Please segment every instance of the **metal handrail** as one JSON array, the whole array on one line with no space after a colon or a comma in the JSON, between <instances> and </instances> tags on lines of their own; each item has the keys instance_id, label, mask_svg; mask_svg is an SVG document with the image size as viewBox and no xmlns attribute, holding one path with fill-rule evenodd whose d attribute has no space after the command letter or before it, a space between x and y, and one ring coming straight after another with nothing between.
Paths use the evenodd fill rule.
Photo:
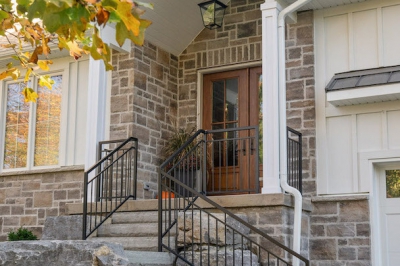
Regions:
<instances>
[{"instance_id":1,"label":"metal handrail","mask_svg":"<svg viewBox=\"0 0 400 266\"><path fill-rule=\"evenodd\" d=\"M293 187L297 188L302 194L302 133L299 132L287 126L287 144L288 156L287 158L288 162L287 166L288 180L288 184ZM292 135L297 138L297 140L291 136Z\"/></svg>"},{"instance_id":2,"label":"metal handrail","mask_svg":"<svg viewBox=\"0 0 400 266\"><path fill-rule=\"evenodd\" d=\"M194 265L175 248L171 247L169 239L167 244L163 243L163 238L167 236L168 238L173 228L177 223L176 213L171 215L171 209L163 209L163 206L174 207L176 212L184 213L189 211L193 211L194 207L200 210L208 216L214 219L225 227L225 236L227 228L234 232L233 235L238 234L241 236L243 249L243 238L250 243L250 251L253 245L257 247L258 256L263 251L267 252L268 262L266 265L275 265L273 261L278 261L278 265L288 266L291 265L290 258L282 258L274 252L265 248L265 247L255 241L246 234L241 233L238 229L226 223L228 217L235 220L241 224L240 228L248 228L253 234L253 239L255 234L259 237L263 238L278 247L282 249L289 254L303 262L303 266L309 266L309 260L301 255L292 250L259 229L250 224L230 211L210 199L203 193L197 191L160 169L159 168L160 180L163 176L186 190L193 196L189 197L184 197L184 195L179 195L173 199L169 198L163 200L160 196L158 200L158 207L159 230L158 237L158 251L162 252L163 248L174 254L178 258L190 265ZM203 208L198 204L195 203L200 199L212 206L207 209L214 209L223 214L225 218L222 220ZM177 194L177 191L164 187L159 181L159 189L166 189ZM165 212L169 219L165 219L163 219L163 213ZM167 229L163 232L163 225ZM185 247L191 245L186 243ZM175 215L174 219L170 218ZM171 224L167 224L169 220Z\"/></svg>"},{"instance_id":3,"label":"metal handrail","mask_svg":"<svg viewBox=\"0 0 400 266\"><path fill-rule=\"evenodd\" d=\"M82 235L82 239L86 239L94 232L126 202L130 198L137 199L137 168L138 138L131 137L125 140L121 140L105 141L99 142L98 151L98 162L87 170L84 174L83 224ZM104 150L102 145L109 144L115 144L120 143L114 150ZM108 152L102 159L101 157L102 150ZM89 180L89 175L92 178Z\"/></svg>"},{"instance_id":4,"label":"metal handrail","mask_svg":"<svg viewBox=\"0 0 400 266\"><path fill-rule=\"evenodd\" d=\"M171 245L171 236L173 230L178 231L178 217L179 213L191 213L195 210L206 215L209 223L210 218L215 220L216 225L221 224L225 229L225 235L227 229L233 231L233 235L240 235L241 240L245 239L250 245L250 251L252 246L256 246L261 260L261 253L266 252L268 257L268 264L278 262L278 265L291 265L289 255L297 258L303 262L303 265L309 265L309 261L299 254L290 249L255 227L251 225L236 215L214 202L207 197L210 193L207 189L206 185L210 172L214 171L214 162L209 162L210 158L214 159L213 155L208 154L215 142L226 141L234 141L234 153L242 152L241 148L245 147L249 148L255 157L254 174L257 180L257 190L252 192L258 192L258 127L246 127L240 128L213 130L208 131L204 130L199 130L179 149L162 164L159 169L159 173L158 192L166 191L167 199L163 200L160 195L158 200L159 212L159 251L165 249L177 256L177 258L190 265L194 264L184 255L180 254L179 250ZM195 189L193 183L183 181L179 176L180 172L186 170L179 170L179 167L189 159L193 157L193 153L197 156L195 160L195 167L201 167L201 185ZM288 128L288 141L295 141L297 154L290 153L289 169L289 173L296 173L298 178L301 178L301 133ZM235 220L245 227L250 229L254 235L271 243L285 252L287 258L284 258L254 241L247 235L243 234L225 222L227 217ZM214 134L231 132L240 130L255 131L254 144L246 134L244 137L229 137L226 133L225 138L216 140L208 138ZM219 219L214 215L197 204L199 199L211 205L211 209L215 209L225 215L225 221ZM227 192L240 192L251 193L253 190L244 190L239 189ZM182 244L185 251L188 246L192 246L192 254L194 242ZM293 140L290 132L298 137L298 140ZM301 179L293 183L299 184L301 190ZM292 155L300 156L293 160ZM216 191L221 195L225 191ZM243 143L239 143L243 141L248 141L248 144ZM295 167L292 163L297 162ZM175 247L177 244L177 240L175 240ZM188 151L187 147L192 147ZM182 155L183 151L187 153ZM207 247L210 248L210 242Z\"/></svg>"}]
</instances>

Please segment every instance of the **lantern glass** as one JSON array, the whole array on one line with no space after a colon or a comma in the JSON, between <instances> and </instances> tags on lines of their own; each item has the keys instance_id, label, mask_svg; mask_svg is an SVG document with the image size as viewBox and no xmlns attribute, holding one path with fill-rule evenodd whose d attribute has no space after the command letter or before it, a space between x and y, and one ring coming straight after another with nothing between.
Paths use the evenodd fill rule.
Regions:
<instances>
[{"instance_id":1,"label":"lantern glass","mask_svg":"<svg viewBox=\"0 0 400 266\"><path fill-rule=\"evenodd\" d=\"M226 5L217 0L210 0L212 1L207 1L199 4L204 26L207 28L212 29L218 28L222 26L223 18L225 13Z\"/></svg>"}]
</instances>

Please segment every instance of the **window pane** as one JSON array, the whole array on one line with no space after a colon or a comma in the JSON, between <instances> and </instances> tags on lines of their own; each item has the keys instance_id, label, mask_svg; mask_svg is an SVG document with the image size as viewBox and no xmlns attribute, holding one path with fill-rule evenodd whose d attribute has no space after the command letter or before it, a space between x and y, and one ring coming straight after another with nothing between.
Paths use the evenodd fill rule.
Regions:
<instances>
[{"instance_id":1,"label":"window pane","mask_svg":"<svg viewBox=\"0 0 400 266\"><path fill-rule=\"evenodd\" d=\"M9 169L26 167L27 159L28 140L29 120L29 104L24 102L24 98L21 93L23 88L27 85L23 83L12 83L7 85L7 99L6 118L5 141L3 168L5 169Z\"/></svg>"},{"instance_id":2,"label":"window pane","mask_svg":"<svg viewBox=\"0 0 400 266\"><path fill-rule=\"evenodd\" d=\"M396 169L398 170L386 170L386 195L387 198L400 198L400 169Z\"/></svg>"},{"instance_id":3,"label":"window pane","mask_svg":"<svg viewBox=\"0 0 400 266\"><path fill-rule=\"evenodd\" d=\"M226 121L237 121L238 119L238 79L236 78L234 79L230 79L226 80L226 102L225 107L226 117Z\"/></svg>"},{"instance_id":4,"label":"window pane","mask_svg":"<svg viewBox=\"0 0 400 266\"><path fill-rule=\"evenodd\" d=\"M213 117L212 122L223 122L224 120L224 107L225 87L224 89L225 84L224 81L217 81L213 82L213 100L212 98L213 104L212 106L213 110Z\"/></svg>"},{"instance_id":5,"label":"window pane","mask_svg":"<svg viewBox=\"0 0 400 266\"><path fill-rule=\"evenodd\" d=\"M38 95L36 114L35 146L34 161L34 166L56 165L58 164L59 150L60 128L61 109L62 83L62 75L52 76L54 83L51 90L46 87L39 86L37 91Z\"/></svg>"}]
</instances>

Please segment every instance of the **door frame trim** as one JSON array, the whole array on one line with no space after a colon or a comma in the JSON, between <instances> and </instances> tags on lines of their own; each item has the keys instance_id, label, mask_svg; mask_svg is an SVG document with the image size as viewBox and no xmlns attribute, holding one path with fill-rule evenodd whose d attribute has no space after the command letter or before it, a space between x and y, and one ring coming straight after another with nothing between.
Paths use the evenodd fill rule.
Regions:
<instances>
[{"instance_id":1,"label":"door frame trim","mask_svg":"<svg viewBox=\"0 0 400 266\"><path fill-rule=\"evenodd\" d=\"M386 151L364 152L359 153L359 161L360 177L365 177L365 179L359 179L359 182L367 184L369 195L370 223L370 227L371 259L372 265L380 265L382 261L382 248L381 244L382 238L380 234L380 224L379 191L379 178L381 169L395 163L400 163L400 150L384 150Z\"/></svg>"},{"instance_id":2,"label":"door frame trim","mask_svg":"<svg viewBox=\"0 0 400 266\"><path fill-rule=\"evenodd\" d=\"M197 70L197 127L198 129L202 128L202 121L203 117L202 116L203 96L202 92L203 84L203 77L205 74L209 74L227 71L238 70L246 68L259 67L263 66L262 65L262 61L253 61L255 62L251 62L231 65L222 66L206 68Z\"/></svg>"}]
</instances>

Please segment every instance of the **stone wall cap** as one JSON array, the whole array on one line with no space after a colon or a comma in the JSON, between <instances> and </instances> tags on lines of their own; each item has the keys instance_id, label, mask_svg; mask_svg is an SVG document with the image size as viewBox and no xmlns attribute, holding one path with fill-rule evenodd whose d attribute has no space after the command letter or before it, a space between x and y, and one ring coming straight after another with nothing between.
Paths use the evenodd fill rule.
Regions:
<instances>
[{"instance_id":1,"label":"stone wall cap","mask_svg":"<svg viewBox=\"0 0 400 266\"><path fill-rule=\"evenodd\" d=\"M25 175L38 174L53 173L64 172L75 171L84 170L84 165L77 165L73 166L65 166L50 168L46 168L30 170L13 171L0 173L0 177L11 176Z\"/></svg>"},{"instance_id":2,"label":"stone wall cap","mask_svg":"<svg viewBox=\"0 0 400 266\"><path fill-rule=\"evenodd\" d=\"M369 194L362 194L358 195L344 195L326 196L316 196L311 198L311 202L328 202L347 201L353 201L368 200L369 198Z\"/></svg>"}]
</instances>

